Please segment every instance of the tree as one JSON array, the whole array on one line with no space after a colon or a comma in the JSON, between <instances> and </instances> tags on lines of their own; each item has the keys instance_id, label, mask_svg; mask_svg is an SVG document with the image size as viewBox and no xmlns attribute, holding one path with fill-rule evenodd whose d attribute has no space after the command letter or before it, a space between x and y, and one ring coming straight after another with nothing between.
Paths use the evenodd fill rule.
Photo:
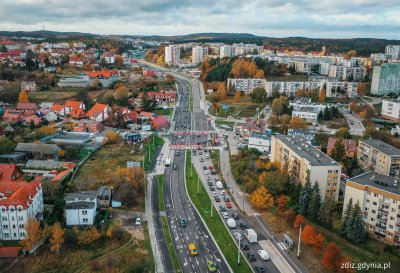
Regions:
<instances>
[{"instance_id":1,"label":"tree","mask_svg":"<svg viewBox=\"0 0 400 273\"><path fill-rule=\"evenodd\" d=\"M78 244L85 245L91 244L99 239L101 235L98 230L94 227L93 227L86 230L79 232L77 240L78 240Z\"/></svg>"},{"instance_id":2,"label":"tree","mask_svg":"<svg viewBox=\"0 0 400 273\"><path fill-rule=\"evenodd\" d=\"M324 253L322 260L320 261L322 266L326 269L335 272L340 272L341 266L341 264L343 260L343 258L341 250L337 247L335 243L329 243Z\"/></svg>"},{"instance_id":3,"label":"tree","mask_svg":"<svg viewBox=\"0 0 400 273\"><path fill-rule=\"evenodd\" d=\"M84 70L87 71L93 71L94 69L94 65L92 63L88 62L84 65Z\"/></svg>"},{"instance_id":4,"label":"tree","mask_svg":"<svg viewBox=\"0 0 400 273\"><path fill-rule=\"evenodd\" d=\"M344 139L350 138L350 134L349 129L345 127L340 127L342 128L339 128L335 135L336 137Z\"/></svg>"},{"instance_id":5,"label":"tree","mask_svg":"<svg viewBox=\"0 0 400 273\"><path fill-rule=\"evenodd\" d=\"M300 193L299 202L300 210L299 212L303 215L307 215L309 210L310 202L312 195L312 190L310 180L310 172L308 169L307 172L306 183L305 183L303 188Z\"/></svg>"},{"instance_id":6,"label":"tree","mask_svg":"<svg viewBox=\"0 0 400 273\"><path fill-rule=\"evenodd\" d=\"M173 75L169 74L166 76L167 82L170 86L171 85L175 84L175 79Z\"/></svg>"},{"instance_id":7,"label":"tree","mask_svg":"<svg viewBox=\"0 0 400 273\"><path fill-rule=\"evenodd\" d=\"M61 158L65 157L66 153L65 150L62 149L58 151L58 156Z\"/></svg>"},{"instance_id":8,"label":"tree","mask_svg":"<svg viewBox=\"0 0 400 273\"><path fill-rule=\"evenodd\" d=\"M352 209L349 216L346 227L346 234L348 239L356 243L359 243L365 241L367 237L367 235L364 229L362 215L361 209L358 200L357 202Z\"/></svg>"},{"instance_id":9,"label":"tree","mask_svg":"<svg viewBox=\"0 0 400 273\"><path fill-rule=\"evenodd\" d=\"M29 102L29 98L25 90L21 90L19 94L18 101L18 102L23 103L27 103Z\"/></svg>"},{"instance_id":10,"label":"tree","mask_svg":"<svg viewBox=\"0 0 400 273\"><path fill-rule=\"evenodd\" d=\"M121 55L117 55L116 57L115 55L115 62L118 66L122 66L124 61L124 59Z\"/></svg>"},{"instance_id":11,"label":"tree","mask_svg":"<svg viewBox=\"0 0 400 273\"><path fill-rule=\"evenodd\" d=\"M121 86L117 88L113 95L116 100L121 100L125 98L128 98L129 94L129 90L125 86Z\"/></svg>"},{"instance_id":12,"label":"tree","mask_svg":"<svg viewBox=\"0 0 400 273\"><path fill-rule=\"evenodd\" d=\"M90 98L87 91L83 90L81 90L81 92L80 90L76 96L77 100L81 101L86 105L88 105L90 101Z\"/></svg>"},{"instance_id":13,"label":"tree","mask_svg":"<svg viewBox=\"0 0 400 273\"><path fill-rule=\"evenodd\" d=\"M105 136L105 143L115 143L119 142L121 137L120 136L119 134L112 130L111 130L107 132L106 132L104 136Z\"/></svg>"},{"instance_id":14,"label":"tree","mask_svg":"<svg viewBox=\"0 0 400 273\"><path fill-rule=\"evenodd\" d=\"M311 218L317 220L319 217L319 215L321 207L321 198L319 184L317 181L313 184L312 193L310 203L308 209L308 213Z\"/></svg>"},{"instance_id":15,"label":"tree","mask_svg":"<svg viewBox=\"0 0 400 273\"><path fill-rule=\"evenodd\" d=\"M298 89L295 93L295 97L304 97L305 95L304 89Z\"/></svg>"},{"instance_id":16,"label":"tree","mask_svg":"<svg viewBox=\"0 0 400 273\"><path fill-rule=\"evenodd\" d=\"M333 199L327 196L326 195L321 206L319 217L320 222L327 226L328 226L331 224L332 218L332 212L334 208Z\"/></svg>"},{"instance_id":17,"label":"tree","mask_svg":"<svg viewBox=\"0 0 400 273\"><path fill-rule=\"evenodd\" d=\"M51 228L51 237L50 239L51 251L55 251L58 255L61 247L64 242L64 236L65 230L61 228L61 224L58 222L56 222Z\"/></svg>"},{"instance_id":18,"label":"tree","mask_svg":"<svg viewBox=\"0 0 400 273\"><path fill-rule=\"evenodd\" d=\"M285 195L281 195L277 198L276 199L276 203L279 211L282 212L286 210L287 208L287 203L288 203L290 199L291 198Z\"/></svg>"},{"instance_id":19,"label":"tree","mask_svg":"<svg viewBox=\"0 0 400 273\"><path fill-rule=\"evenodd\" d=\"M4 154L9 153L13 151L15 145L14 144L11 140L5 137L0 137L0 154Z\"/></svg>"},{"instance_id":20,"label":"tree","mask_svg":"<svg viewBox=\"0 0 400 273\"><path fill-rule=\"evenodd\" d=\"M313 249L315 253L320 253L324 243L325 238L324 237L321 233L320 233L316 234L316 235L314 239L314 245Z\"/></svg>"},{"instance_id":21,"label":"tree","mask_svg":"<svg viewBox=\"0 0 400 273\"><path fill-rule=\"evenodd\" d=\"M218 91L217 91L219 95L220 99L221 100L227 99L226 98L227 96L227 92L226 87L224 83L221 83L219 86Z\"/></svg>"},{"instance_id":22,"label":"tree","mask_svg":"<svg viewBox=\"0 0 400 273\"><path fill-rule=\"evenodd\" d=\"M27 223L25 227L26 232L26 236L24 240L23 239L22 244L25 250L31 251L40 240L42 239L43 231L40 226L40 222L34 218L29 218Z\"/></svg>"},{"instance_id":23,"label":"tree","mask_svg":"<svg viewBox=\"0 0 400 273\"><path fill-rule=\"evenodd\" d=\"M272 196L264 186L260 186L251 196L251 201L254 206L258 209L263 210L265 210L273 206L273 198Z\"/></svg>"},{"instance_id":24,"label":"tree","mask_svg":"<svg viewBox=\"0 0 400 273\"><path fill-rule=\"evenodd\" d=\"M251 96L251 98L252 102L261 103L267 102L266 101L268 96L266 91L265 88L259 87L255 88L254 87L253 91L250 96Z\"/></svg>"},{"instance_id":25,"label":"tree","mask_svg":"<svg viewBox=\"0 0 400 273\"><path fill-rule=\"evenodd\" d=\"M325 89L323 89L319 91L319 102L325 102L326 98L326 93Z\"/></svg>"},{"instance_id":26,"label":"tree","mask_svg":"<svg viewBox=\"0 0 400 273\"><path fill-rule=\"evenodd\" d=\"M351 59L351 58L356 56L357 54L358 53L354 50L349 50L349 51L345 53L343 57L346 59Z\"/></svg>"},{"instance_id":27,"label":"tree","mask_svg":"<svg viewBox=\"0 0 400 273\"><path fill-rule=\"evenodd\" d=\"M301 214L297 214L299 215L296 215L293 225L296 226L303 225L305 222L305 217Z\"/></svg>"},{"instance_id":28,"label":"tree","mask_svg":"<svg viewBox=\"0 0 400 273\"><path fill-rule=\"evenodd\" d=\"M238 103L239 101L240 103L241 97L241 92L240 91L236 91L234 97L234 102Z\"/></svg>"},{"instance_id":29,"label":"tree","mask_svg":"<svg viewBox=\"0 0 400 273\"><path fill-rule=\"evenodd\" d=\"M294 129L307 129L308 127L306 123L303 118L295 116L296 117L292 117L289 124L289 128Z\"/></svg>"},{"instance_id":30,"label":"tree","mask_svg":"<svg viewBox=\"0 0 400 273\"><path fill-rule=\"evenodd\" d=\"M331 158L332 158L343 165L345 162L347 158L346 146L345 145L342 138L337 138L335 143L330 153Z\"/></svg>"},{"instance_id":31,"label":"tree","mask_svg":"<svg viewBox=\"0 0 400 273\"><path fill-rule=\"evenodd\" d=\"M262 78L264 77L264 73L262 70L258 69L256 63L252 60L248 60L244 58L239 58L233 62L231 72L234 76L236 78Z\"/></svg>"},{"instance_id":32,"label":"tree","mask_svg":"<svg viewBox=\"0 0 400 273\"><path fill-rule=\"evenodd\" d=\"M352 204L353 200L354 199L350 198L346 206L346 208L343 214L340 227L338 231L342 236L346 236L347 232L347 226L350 214L352 209Z\"/></svg>"},{"instance_id":33,"label":"tree","mask_svg":"<svg viewBox=\"0 0 400 273\"><path fill-rule=\"evenodd\" d=\"M306 225L302 231L301 238L302 242L307 243L305 244L313 245L315 242L317 234L316 233L312 226L308 225Z\"/></svg>"},{"instance_id":34,"label":"tree","mask_svg":"<svg viewBox=\"0 0 400 273\"><path fill-rule=\"evenodd\" d=\"M296 215L295 216L295 211L291 208L290 208L284 212L283 213L282 215L285 219L288 225L291 226L293 225Z\"/></svg>"},{"instance_id":35,"label":"tree","mask_svg":"<svg viewBox=\"0 0 400 273\"><path fill-rule=\"evenodd\" d=\"M278 170L273 171L269 170L270 171L264 172L259 176L258 181L263 186L273 195L276 196L287 193L287 189L289 184L289 177L287 173L286 172L282 172Z\"/></svg>"}]
</instances>

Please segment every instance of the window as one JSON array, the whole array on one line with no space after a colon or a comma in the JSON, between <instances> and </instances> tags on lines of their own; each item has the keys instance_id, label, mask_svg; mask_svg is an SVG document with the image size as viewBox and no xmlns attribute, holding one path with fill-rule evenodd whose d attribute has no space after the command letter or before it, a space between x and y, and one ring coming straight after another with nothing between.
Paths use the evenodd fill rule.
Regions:
<instances>
[{"instance_id":1,"label":"window","mask_svg":"<svg viewBox=\"0 0 400 273\"><path fill-rule=\"evenodd\" d=\"M14 212L14 208L10 208L10 212Z\"/></svg>"},{"instance_id":2,"label":"window","mask_svg":"<svg viewBox=\"0 0 400 273\"><path fill-rule=\"evenodd\" d=\"M364 210L367 211L368 211L368 207L365 207Z\"/></svg>"},{"instance_id":3,"label":"window","mask_svg":"<svg viewBox=\"0 0 400 273\"><path fill-rule=\"evenodd\" d=\"M17 233L14 233L14 237L17 237Z\"/></svg>"},{"instance_id":4,"label":"window","mask_svg":"<svg viewBox=\"0 0 400 273\"><path fill-rule=\"evenodd\" d=\"M12 228L15 229L16 227L16 225L13 225Z\"/></svg>"},{"instance_id":5,"label":"window","mask_svg":"<svg viewBox=\"0 0 400 273\"><path fill-rule=\"evenodd\" d=\"M393 229L393 225L389 225L389 229Z\"/></svg>"},{"instance_id":6,"label":"window","mask_svg":"<svg viewBox=\"0 0 400 273\"><path fill-rule=\"evenodd\" d=\"M3 216L2 219L3 221L7 221L7 217L5 216Z\"/></svg>"},{"instance_id":7,"label":"window","mask_svg":"<svg viewBox=\"0 0 400 273\"><path fill-rule=\"evenodd\" d=\"M2 212L5 212L7 210L4 208L2 208Z\"/></svg>"},{"instance_id":8,"label":"window","mask_svg":"<svg viewBox=\"0 0 400 273\"><path fill-rule=\"evenodd\" d=\"M15 221L15 217L13 216L11 216L11 221Z\"/></svg>"},{"instance_id":9,"label":"window","mask_svg":"<svg viewBox=\"0 0 400 273\"><path fill-rule=\"evenodd\" d=\"M87 210L83 210L82 213L82 215L87 215Z\"/></svg>"},{"instance_id":10,"label":"window","mask_svg":"<svg viewBox=\"0 0 400 273\"><path fill-rule=\"evenodd\" d=\"M87 218L83 218L83 223L88 223L88 219Z\"/></svg>"},{"instance_id":11,"label":"window","mask_svg":"<svg viewBox=\"0 0 400 273\"><path fill-rule=\"evenodd\" d=\"M378 197L378 194L374 193L374 197Z\"/></svg>"},{"instance_id":12,"label":"window","mask_svg":"<svg viewBox=\"0 0 400 273\"><path fill-rule=\"evenodd\" d=\"M387 233L387 237L391 238L392 236L392 234L391 233Z\"/></svg>"},{"instance_id":13,"label":"window","mask_svg":"<svg viewBox=\"0 0 400 273\"><path fill-rule=\"evenodd\" d=\"M23 221L23 216L18 216L18 221Z\"/></svg>"},{"instance_id":14,"label":"window","mask_svg":"<svg viewBox=\"0 0 400 273\"><path fill-rule=\"evenodd\" d=\"M24 232L20 232L20 237L25 237L25 233Z\"/></svg>"},{"instance_id":15,"label":"window","mask_svg":"<svg viewBox=\"0 0 400 273\"><path fill-rule=\"evenodd\" d=\"M393 218L391 215L390 220L394 220L394 216Z\"/></svg>"},{"instance_id":16,"label":"window","mask_svg":"<svg viewBox=\"0 0 400 273\"><path fill-rule=\"evenodd\" d=\"M376 207L377 203L378 202L373 202L373 206L374 204Z\"/></svg>"},{"instance_id":17,"label":"window","mask_svg":"<svg viewBox=\"0 0 400 273\"><path fill-rule=\"evenodd\" d=\"M6 238L9 238L9 233L4 233L4 237Z\"/></svg>"},{"instance_id":18,"label":"window","mask_svg":"<svg viewBox=\"0 0 400 273\"><path fill-rule=\"evenodd\" d=\"M8 229L8 225L3 225L3 229Z\"/></svg>"},{"instance_id":19,"label":"window","mask_svg":"<svg viewBox=\"0 0 400 273\"><path fill-rule=\"evenodd\" d=\"M25 228L24 227L24 224L20 224L19 227L21 229Z\"/></svg>"},{"instance_id":20,"label":"window","mask_svg":"<svg viewBox=\"0 0 400 273\"><path fill-rule=\"evenodd\" d=\"M18 211L21 212L22 210L21 206L20 208L19 206Z\"/></svg>"},{"instance_id":21,"label":"window","mask_svg":"<svg viewBox=\"0 0 400 273\"><path fill-rule=\"evenodd\" d=\"M371 222L374 222L374 218L371 218Z\"/></svg>"}]
</instances>

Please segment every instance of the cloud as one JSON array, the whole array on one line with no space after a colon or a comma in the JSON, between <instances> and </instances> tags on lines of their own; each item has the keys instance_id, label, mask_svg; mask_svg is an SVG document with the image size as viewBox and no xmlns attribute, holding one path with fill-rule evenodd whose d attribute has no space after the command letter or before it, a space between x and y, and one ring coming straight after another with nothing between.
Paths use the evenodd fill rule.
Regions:
<instances>
[{"instance_id":1,"label":"cloud","mask_svg":"<svg viewBox=\"0 0 400 273\"><path fill-rule=\"evenodd\" d=\"M374 0L296 0L283 1L279 0L250 0L246 1L232 0L209 0L199 1L177 0L71 0L67 1L51 0L2 0L2 7L0 11L0 30L39 30L44 25L46 29L62 31L76 31L103 34L148 34L169 35L186 34L200 32L246 32L264 36L278 37L297 36L342 38L347 37L355 37L400 38L400 20L398 16L400 12L400 4L398 0L387 0L378 2Z\"/></svg>"}]
</instances>

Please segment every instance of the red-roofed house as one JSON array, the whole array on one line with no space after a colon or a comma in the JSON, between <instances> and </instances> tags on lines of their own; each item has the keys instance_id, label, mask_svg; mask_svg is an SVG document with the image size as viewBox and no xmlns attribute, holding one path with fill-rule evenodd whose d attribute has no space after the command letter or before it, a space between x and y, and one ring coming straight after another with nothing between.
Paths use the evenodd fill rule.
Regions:
<instances>
[{"instance_id":1,"label":"red-roofed house","mask_svg":"<svg viewBox=\"0 0 400 273\"><path fill-rule=\"evenodd\" d=\"M84 60L82 58L78 57L72 57L71 59L70 57L69 63L72 65L79 66L83 66Z\"/></svg>"},{"instance_id":2,"label":"red-roofed house","mask_svg":"<svg viewBox=\"0 0 400 273\"><path fill-rule=\"evenodd\" d=\"M0 259L15 258L17 258L18 257L20 252L22 251L22 247L0 247Z\"/></svg>"},{"instance_id":3,"label":"red-roofed house","mask_svg":"<svg viewBox=\"0 0 400 273\"><path fill-rule=\"evenodd\" d=\"M344 143L346 149L346 153L348 158L355 158L357 154L357 142L354 140L347 139L343 139L343 143ZM331 155L332 150L337 140L337 138L329 137L328 141L327 150L327 154L330 155Z\"/></svg>"},{"instance_id":4,"label":"red-roofed house","mask_svg":"<svg viewBox=\"0 0 400 273\"><path fill-rule=\"evenodd\" d=\"M86 117L86 111L85 113L84 109L80 108L75 108L71 109L70 113L69 113L72 118L77 119L81 119Z\"/></svg>"},{"instance_id":5,"label":"red-roofed house","mask_svg":"<svg viewBox=\"0 0 400 273\"><path fill-rule=\"evenodd\" d=\"M155 99L159 105L172 103L176 101L176 97L177 95L175 91L167 91L155 92L149 91L151 92L146 92L148 101L154 98L156 98ZM138 97L135 99L135 103L139 105L141 105L143 96L145 96L144 95L143 91L142 93L139 93Z\"/></svg>"},{"instance_id":6,"label":"red-roofed house","mask_svg":"<svg viewBox=\"0 0 400 273\"><path fill-rule=\"evenodd\" d=\"M85 108L85 104L81 101L67 101L65 105L65 114L68 115L69 115L71 110L76 108L80 108L84 110Z\"/></svg>"},{"instance_id":7,"label":"red-roofed house","mask_svg":"<svg viewBox=\"0 0 400 273\"><path fill-rule=\"evenodd\" d=\"M24 122L26 125L30 125L32 121L33 121L33 122L35 126L39 125L41 121L39 117L35 114L30 114L32 115L28 115L24 117Z\"/></svg>"},{"instance_id":8,"label":"red-roofed house","mask_svg":"<svg viewBox=\"0 0 400 273\"><path fill-rule=\"evenodd\" d=\"M88 117L92 120L99 121L103 121L107 119L109 114L110 108L107 104L103 104L97 103L88 111L87 116Z\"/></svg>"},{"instance_id":9,"label":"red-roofed house","mask_svg":"<svg viewBox=\"0 0 400 273\"><path fill-rule=\"evenodd\" d=\"M9 109L5 111L2 118L3 122L7 123L8 124L14 124L22 121L22 115L20 111L17 111Z\"/></svg>"},{"instance_id":10,"label":"red-roofed house","mask_svg":"<svg viewBox=\"0 0 400 273\"><path fill-rule=\"evenodd\" d=\"M2 182L17 181L22 181L23 179L23 175L24 175L20 168L17 165L13 164L0 164L0 185Z\"/></svg>"},{"instance_id":11,"label":"red-roofed house","mask_svg":"<svg viewBox=\"0 0 400 273\"><path fill-rule=\"evenodd\" d=\"M28 112L35 112L39 110L39 108L37 104L35 103L18 103L16 109L17 111L21 111L23 113L30 111Z\"/></svg>"},{"instance_id":12,"label":"red-roofed house","mask_svg":"<svg viewBox=\"0 0 400 273\"><path fill-rule=\"evenodd\" d=\"M150 122L152 125L152 129L157 131L160 130L167 129L169 126L169 122L165 117L160 115L157 115L152 117Z\"/></svg>"},{"instance_id":13,"label":"red-roofed house","mask_svg":"<svg viewBox=\"0 0 400 273\"><path fill-rule=\"evenodd\" d=\"M117 76L118 72L117 70L100 70L102 71L97 71L89 72L86 74L90 77L88 78L103 78L107 79L112 78Z\"/></svg>"},{"instance_id":14,"label":"red-roofed house","mask_svg":"<svg viewBox=\"0 0 400 273\"><path fill-rule=\"evenodd\" d=\"M58 116L64 116L65 114L65 107L63 105L59 104L53 104L53 107L52 105L51 110L55 112Z\"/></svg>"},{"instance_id":15,"label":"red-roofed house","mask_svg":"<svg viewBox=\"0 0 400 273\"><path fill-rule=\"evenodd\" d=\"M140 111L139 118L142 120L150 120L153 116L157 115L155 114L150 112L142 111L141 113Z\"/></svg>"},{"instance_id":16,"label":"red-roofed house","mask_svg":"<svg viewBox=\"0 0 400 273\"><path fill-rule=\"evenodd\" d=\"M73 129L74 132L80 132L99 133L105 130L105 127L103 123L99 121L89 120L82 120L78 121L78 126Z\"/></svg>"},{"instance_id":17,"label":"red-roofed house","mask_svg":"<svg viewBox=\"0 0 400 273\"><path fill-rule=\"evenodd\" d=\"M43 220L43 212L44 208L43 203L43 196L41 183L34 181L30 182L18 181L5 181L0 183L0 223L1 227L0 240L22 240L26 238L27 233L25 229L29 218L35 218L39 220Z\"/></svg>"}]
</instances>

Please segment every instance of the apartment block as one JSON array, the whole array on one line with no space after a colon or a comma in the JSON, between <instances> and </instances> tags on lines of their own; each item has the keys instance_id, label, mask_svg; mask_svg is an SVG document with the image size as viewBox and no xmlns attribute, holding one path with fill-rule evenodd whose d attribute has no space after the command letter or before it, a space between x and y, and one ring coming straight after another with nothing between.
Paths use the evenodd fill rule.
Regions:
<instances>
[{"instance_id":1,"label":"apartment block","mask_svg":"<svg viewBox=\"0 0 400 273\"><path fill-rule=\"evenodd\" d=\"M165 62L168 64L175 64L180 62L180 46L178 45L169 45L165 47Z\"/></svg>"},{"instance_id":2,"label":"apartment block","mask_svg":"<svg viewBox=\"0 0 400 273\"><path fill-rule=\"evenodd\" d=\"M385 49L385 55L386 55L388 59L395 60L399 60L400 56L400 45L387 45Z\"/></svg>"},{"instance_id":3,"label":"apartment block","mask_svg":"<svg viewBox=\"0 0 400 273\"><path fill-rule=\"evenodd\" d=\"M381 95L385 95L389 93L393 93L400 94L400 63L385 63L380 66L374 66L373 71L371 89L371 94Z\"/></svg>"},{"instance_id":4,"label":"apartment block","mask_svg":"<svg viewBox=\"0 0 400 273\"><path fill-rule=\"evenodd\" d=\"M198 46L194 46L192 49L192 63L198 64L199 63L203 61L206 55L208 55L208 48L206 47Z\"/></svg>"},{"instance_id":5,"label":"apartment block","mask_svg":"<svg viewBox=\"0 0 400 273\"><path fill-rule=\"evenodd\" d=\"M331 158L310 144L310 142L301 135L285 136L287 135L273 135L271 141L271 162L284 162L288 168L291 179L294 183L299 183L304 184L306 181L308 170L310 173L310 179L311 183L318 182L321 192L321 196L324 200L325 197L332 198L338 200L340 181L341 165Z\"/></svg>"},{"instance_id":6,"label":"apartment block","mask_svg":"<svg viewBox=\"0 0 400 273\"><path fill-rule=\"evenodd\" d=\"M232 86L237 90L242 92L246 94L251 94L255 88L262 88L266 89L266 83L265 79L249 78L229 78L227 82L227 84L228 88Z\"/></svg>"},{"instance_id":7,"label":"apartment block","mask_svg":"<svg viewBox=\"0 0 400 273\"><path fill-rule=\"evenodd\" d=\"M365 171L372 170L378 173L395 177L399 177L400 171L400 150L382 141L375 139L370 139L366 140L360 140L357 153L357 158L360 165Z\"/></svg>"},{"instance_id":8,"label":"apartment block","mask_svg":"<svg viewBox=\"0 0 400 273\"><path fill-rule=\"evenodd\" d=\"M391 244L398 245L400 244L400 192L398 179L393 177L381 174L373 171L370 171L347 180L346 184L343 209L345 210L350 199L352 199L353 204L359 202L363 215L364 227L366 231L370 233L372 238L380 238L381 241Z\"/></svg>"},{"instance_id":9,"label":"apartment block","mask_svg":"<svg viewBox=\"0 0 400 273\"><path fill-rule=\"evenodd\" d=\"M235 47L234 47L230 45L224 45L220 47L220 58L228 57L232 57L235 56Z\"/></svg>"},{"instance_id":10,"label":"apartment block","mask_svg":"<svg viewBox=\"0 0 400 273\"><path fill-rule=\"evenodd\" d=\"M388 119L396 121L400 121L400 100L389 100L385 99L384 101L383 99L382 105L381 116Z\"/></svg>"}]
</instances>

